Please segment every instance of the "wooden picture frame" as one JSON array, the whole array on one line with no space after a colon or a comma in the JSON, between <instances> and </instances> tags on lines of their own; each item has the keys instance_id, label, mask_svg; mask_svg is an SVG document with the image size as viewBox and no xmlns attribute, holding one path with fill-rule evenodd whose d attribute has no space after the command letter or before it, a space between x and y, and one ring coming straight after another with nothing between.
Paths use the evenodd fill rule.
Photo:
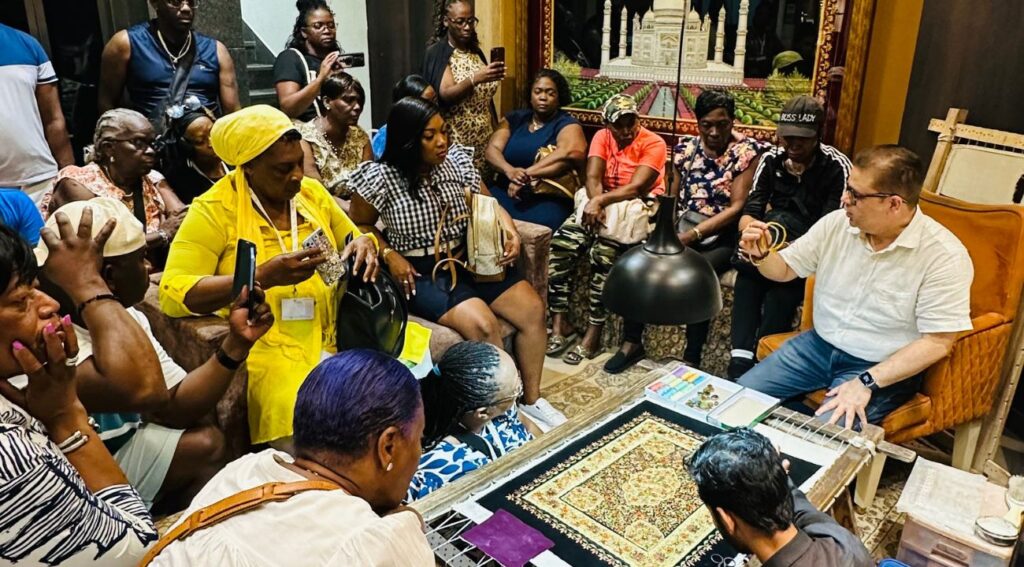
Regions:
<instances>
[{"instance_id":1,"label":"wooden picture frame","mask_svg":"<svg viewBox=\"0 0 1024 567\"><path fill-rule=\"evenodd\" d=\"M827 110L826 123L823 130L823 139L844 151L851 151L867 58L871 21L874 14L875 0L819 0L821 10L818 23L818 37L809 94L823 101ZM551 67L555 61L555 37L556 33L555 12L557 0L529 0L529 70L531 74L544 67ZM775 123L745 124L737 120L737 130L761 140L775 141ZM565 109L588 129L601 127L602 122L599 108L589 109L570 106ZM672 132L672 118L647 115L641 117L643 126L666 136ZM691 116L680 116L678 131L682 134L696 134L696 120ZM674 89L674 81L647 81L653 84ZM748 78L743 84L730 87L746 92ZM701 88L699 84L687 85L684 79L684 86ZM768 121L766 116L758 116L764 121ZM642 84L641 79L633 84Z\"/></svg>"}]
</instances>

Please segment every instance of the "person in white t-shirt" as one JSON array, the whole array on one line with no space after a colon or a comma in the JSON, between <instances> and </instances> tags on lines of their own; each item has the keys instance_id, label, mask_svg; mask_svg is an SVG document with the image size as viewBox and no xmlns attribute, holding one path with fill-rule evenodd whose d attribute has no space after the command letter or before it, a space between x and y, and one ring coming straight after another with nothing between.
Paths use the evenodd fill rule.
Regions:
<instances>
[{"instance_id":1,"label":"person in white t-shirt","mask_svg":"<svg viewBox=\"0 0 1024 567\"><path fill-rule=\"evenodd\" d=\"M293 420L295 456L271 449L235 460L209 482L177 522L188 522L194 513L250 489L273 483L325 481L338 489L307 490L280 501L262 503L171 543L153 560L153 567L183 567L195 565L230 565L238 567L270 565L305 565L351 567L404 567L436 565L418 513L401 504L419 460L425 419L419 386L412 374L399 361L375 351L355 349L327 358L310 373L298 391Z\"/></svg>"},{"instance_id":2,"label":"person in white t-shirt","mask_svg":"<svg viewBox=\"0 0 1024 567\"><path fill-rule=\"evenodd\" d=\"M858 153L842 201L843 208L821 218L804 236L776 254L765 254L757 244L769 232L765 223L754 221L744 229L739 248L753 259L762 275L777 282L814 275L813 329L792 339L739 379L740 384L785 400L827 387L827 399L817 411L818 418L850 428L864 421L876 424L920 390L923 372L950 353L958 333L972 328L969 299L974 267L964 246L953 233L922 212L918 204L924 173L922 162L915 153L895 145L883 145Z\"/></svg>"},{"instance_id":3,"label":"person in white t-shirt","mask_svg":"<svg viewBox=\"0 0 1024 567\"><path fill-rule=\"evenodd\" d=\"M146 258L146 236L142 225L122 202L109 198L95 198L88 201L76 201L57 209L65 213L76 227L83 210L91 208L98 227L111 218L118 223L103 250L104 260L101 272L114 297L124 306L136 325L125 325L120 335L142 334L157 354L151 368L160 368L160 374L143 371L150 359L119 348L120 342L94 337L66 293L43 282L44 287L61 303L62 310L71 314L80 345L79 366L93 369L89 374L101 379L83 379L80 390L83 402L98 425L98 434L150 509L158 502L161 508L173 511L182 509L208 480L226 463L223 434L214 426L200 423L215 408L253 344L268 330L273 321L269 307L261 301L250 323L243 300L236 301L228 318L230 331L215 356L188 374L177 364L157 341L145 316L132 306L142 301L148 288L150 266ZM45 245L35 248L40 265L46 260ZM50 228L57 226L54 215L46 223ZM262 297L259 287L253 292Z\"/></svg>"},{"instance_id":4,"label":"person in white t-shirt","mask_svg":"<svg viewBox=\"0 0 1024 567\"><path fill-rule=\"evenodd\" d=\"M0 140L0 187L15 187L24 191L37 203L47 191L53 187L59 169L74 164L74 157L59 99L58 80L52 64L38 41L22 31L0 24L0 45L5 46L0 52Z\"/></svg>"}]
</instances>

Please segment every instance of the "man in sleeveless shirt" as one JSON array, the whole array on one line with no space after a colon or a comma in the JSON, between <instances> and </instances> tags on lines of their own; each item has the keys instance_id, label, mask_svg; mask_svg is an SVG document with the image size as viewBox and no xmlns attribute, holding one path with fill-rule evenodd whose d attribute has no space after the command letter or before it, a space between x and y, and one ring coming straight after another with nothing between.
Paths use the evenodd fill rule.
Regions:
<instances>
[{"instance_id":1,"label":"man in sleeveless shirt","mask_svg":"<svg viewBox=\"0 0 1024 567\"><path fill-rule=\"evenodd\" d=\"M187 87L187 94L195 96L202 105L219 115L240 109L234 63L225 45L215 39L192 30L200 0L149 0L156 14L155 20L137 24L114 35L104 49L102 58L99 103L100 114L114 107L124 106L137 110L146 116L158 131L162 130L172 84L177 68L192 58L193 62Z\"/></svg>"}]
</instances>

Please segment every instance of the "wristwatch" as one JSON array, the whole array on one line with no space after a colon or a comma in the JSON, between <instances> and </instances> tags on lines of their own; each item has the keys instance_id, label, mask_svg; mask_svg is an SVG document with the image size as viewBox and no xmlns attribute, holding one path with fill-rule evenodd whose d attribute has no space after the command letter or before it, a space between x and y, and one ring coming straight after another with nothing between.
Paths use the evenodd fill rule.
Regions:
<instances>
[{"instance_id":1,"label":"wristwatch","mask_svg":"<svg viewBox=\"0 0 1024 567\"><path fill-rule=\"evenodd\" d=\"M879 388L879 386L869 371L865 371L858 375L858 379L861 383L872 391L877 391Z\"/></svg>"}]
</instances>

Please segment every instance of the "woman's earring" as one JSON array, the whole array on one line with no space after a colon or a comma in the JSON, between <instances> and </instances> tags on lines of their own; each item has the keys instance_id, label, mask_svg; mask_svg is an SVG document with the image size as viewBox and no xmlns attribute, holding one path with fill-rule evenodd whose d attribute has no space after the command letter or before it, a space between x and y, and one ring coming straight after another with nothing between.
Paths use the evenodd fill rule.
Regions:
<instances>
[{"instance_id":1,"label":"woman's earring","mask_svg":"<svg viewBox=\"0 0 1024 567\"><path fill-rule=\"evenodd\" d=\"M389 462L386 468L386 472L390 472L393 468L393 462Z\"/></svg>"},{"instance_id":2,"label":"woman's earring","mask_svg":"<svg viewBox=\"0 0 1024 567\"><path fill-rule=\"evenodd\" d=\"M116 161L114 156L110 156L110 163L114 163Z\"/></svg>"}]
</instances>

